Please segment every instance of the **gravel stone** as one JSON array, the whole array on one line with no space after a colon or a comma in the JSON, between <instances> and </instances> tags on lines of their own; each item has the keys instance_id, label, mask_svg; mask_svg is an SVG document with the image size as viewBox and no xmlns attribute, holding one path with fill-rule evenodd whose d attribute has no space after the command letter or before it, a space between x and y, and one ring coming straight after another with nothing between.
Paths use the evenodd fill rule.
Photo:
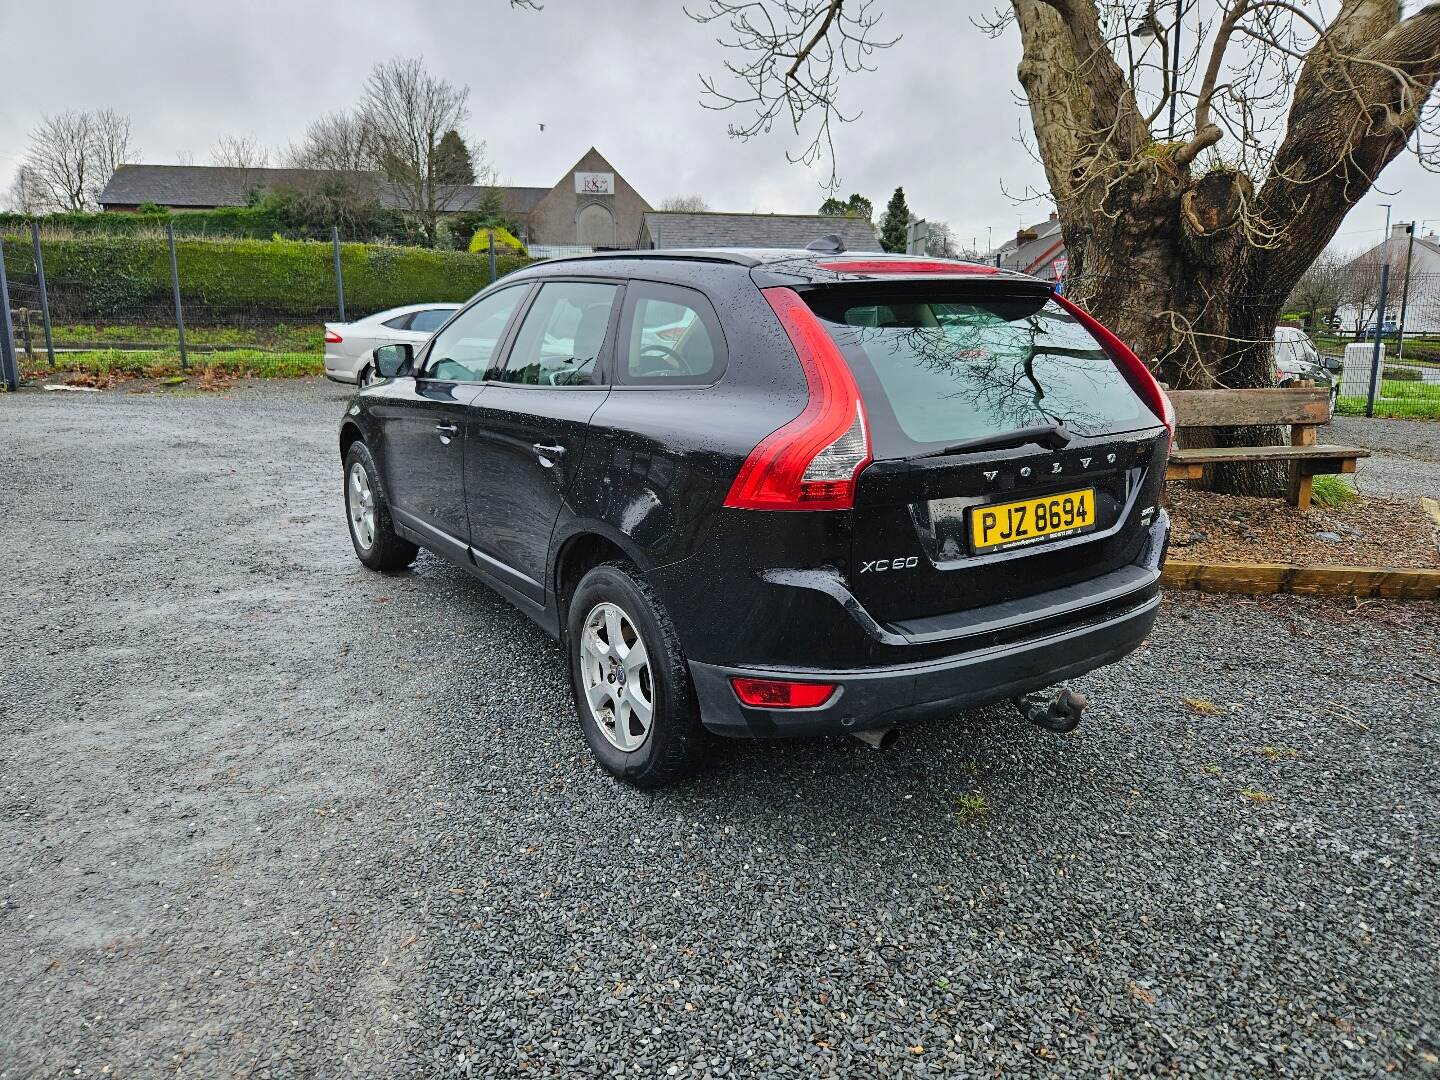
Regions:
<instances>
[{"instance_id":1,"label":"gravel stone","mask_svg":"<svg viewBox=\"0 0 1440 1080\"><path fill-rule=\"evenodd\" d=\"M0 618L0 1077L345 1077L1422 1076L1434 1070L1440 1029L1440 770L1440 612L1434 604L1173 595L1137 654L1075 683L1095 704L1077 734L1060 738L1027 726L1003 706L911 729L888 754L845 740L717 743L709 769L677 789L643 794L614 784L590 762L569 697L560 647L476 580L426 554L408 574L380 577L357 564L345 534L335 430L347 392L320 382L246 385L224 396L23 393L0 399L7 571Z\"/></svg>"}]
</instances>

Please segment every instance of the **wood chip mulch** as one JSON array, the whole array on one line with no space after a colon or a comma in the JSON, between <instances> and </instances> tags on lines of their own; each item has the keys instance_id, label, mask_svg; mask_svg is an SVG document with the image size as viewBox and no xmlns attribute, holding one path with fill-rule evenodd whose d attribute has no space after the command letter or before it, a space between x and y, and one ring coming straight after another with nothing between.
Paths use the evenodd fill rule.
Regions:
<instances>
[{"instance_id":1,"label":"wood chip mulch","mask_svg":"<svg viewBox=\"0 0 1440 1080\"><path fill-rule=\"evenodd\" d=\"M1166 484L1166 506L1172 518L1171 559L1192 562L1440 568L1440 533L1417 500L1362 495L1348 506L1330 509L1314 507L1303 513L1279 499L1227 495L1195 490L1178 481Z\"/></svg>"}]
</instances>

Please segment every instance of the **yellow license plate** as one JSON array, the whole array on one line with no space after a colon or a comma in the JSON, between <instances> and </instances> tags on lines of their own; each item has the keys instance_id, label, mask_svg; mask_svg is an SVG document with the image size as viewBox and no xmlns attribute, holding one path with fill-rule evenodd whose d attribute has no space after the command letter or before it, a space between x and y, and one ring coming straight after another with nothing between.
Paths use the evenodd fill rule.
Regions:
<instances>
[{"instance_id":1,"label":"yellow license plate","mask_svg":"<svg viewBox=\"0 0 1440 1080\"><path fill-rule=\"evenodd\" d=\"M977 554L1063 538L1092 530L1096 527L1094 488L1030 499L975 507L971 512L971 529L972 551Z\"/></svg>"}]
</instances>

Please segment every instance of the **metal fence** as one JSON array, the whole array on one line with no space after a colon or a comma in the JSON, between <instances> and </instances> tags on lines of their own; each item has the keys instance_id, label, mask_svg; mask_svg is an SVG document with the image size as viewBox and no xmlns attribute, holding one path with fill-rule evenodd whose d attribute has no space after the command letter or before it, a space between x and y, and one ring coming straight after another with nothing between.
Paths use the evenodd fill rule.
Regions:
<instances>
[{"instance_id":1,"label":"metal fence","mask_svg":"<svg viewBox=\"0 0 1440 1080\"><path fill-rule=\"evenodd\" d=\"M475 254L375 245L342 244L337 233L330 244L278 241L182 239L178 245L172 228L153 236L95 238L45 234L35 225L27 233L0 235L0 382L14 390L24 369L66 368L91 353L157 356L185 371L200 355L222 353L315 361L323 352L324 323L341 323L402 304L464 300L516 265L517 259L493 249Z\"/></svg>"}]
</instances>

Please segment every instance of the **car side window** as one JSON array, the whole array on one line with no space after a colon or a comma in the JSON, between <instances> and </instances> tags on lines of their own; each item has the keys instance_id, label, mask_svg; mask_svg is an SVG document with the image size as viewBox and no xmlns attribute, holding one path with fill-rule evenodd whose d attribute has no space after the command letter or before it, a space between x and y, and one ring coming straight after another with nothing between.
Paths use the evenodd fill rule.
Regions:
<instances>
[{"instance_id":1,"label":"car side window","mask_svg":"<svg viewBox=\"0 0 1440 1080\"><path fill-rule=\"evenodd\" d=\"M621 381L635 385L706 384L714 382L723 366L725 351L724 340L713 307L706 298L695 290L655 283L635 282L627 290L627 316L622 337Z\"/></svg>"},{"instance_id":2,"label":"car side window","mask_svg":"<svg viewBox=\"0 0 1440 1080\"><path fill-rule=\"evenodd\" d=\"M486 377L509 320L528 290L522 285L504 289L488 296L464 311L432 340L425 377L440 380L460 382L481 382Z\"/></svg>"},{"instance_id":3,"label":"car side window","mask_svg":"<svg viewBox=\"0 0 1440 1080\"><path fill-rule=\"evenodd\" d=\"M385 321L383 325L389 328L397 330L404 330L408 328L413 317L413 313L406 313Z\"/></svg>"},{"instance_id":4,"label":"car side window","mask_svg":"<svg viewBox=\"0 0 1440 1080\"><path fill-rule=\"evenodd\" d=\"M416 312L411 318L408 328L411 332L431 333L440 328L454 313L454 309L432 309Z\"/></svg>"},{"instance_id":5,"label":"car side window","mask_svg":"<svg viewBox=\"0 0 1440 1080\"><path fill-rule=\"evenodd\" d=\"M504 368L496 371L493 378L506 383L547 386L593 385L599 381L598 366L618 289L617 285L595 282L553 282L543 285L524 318Z\"/></svg>"}]
</instances>

